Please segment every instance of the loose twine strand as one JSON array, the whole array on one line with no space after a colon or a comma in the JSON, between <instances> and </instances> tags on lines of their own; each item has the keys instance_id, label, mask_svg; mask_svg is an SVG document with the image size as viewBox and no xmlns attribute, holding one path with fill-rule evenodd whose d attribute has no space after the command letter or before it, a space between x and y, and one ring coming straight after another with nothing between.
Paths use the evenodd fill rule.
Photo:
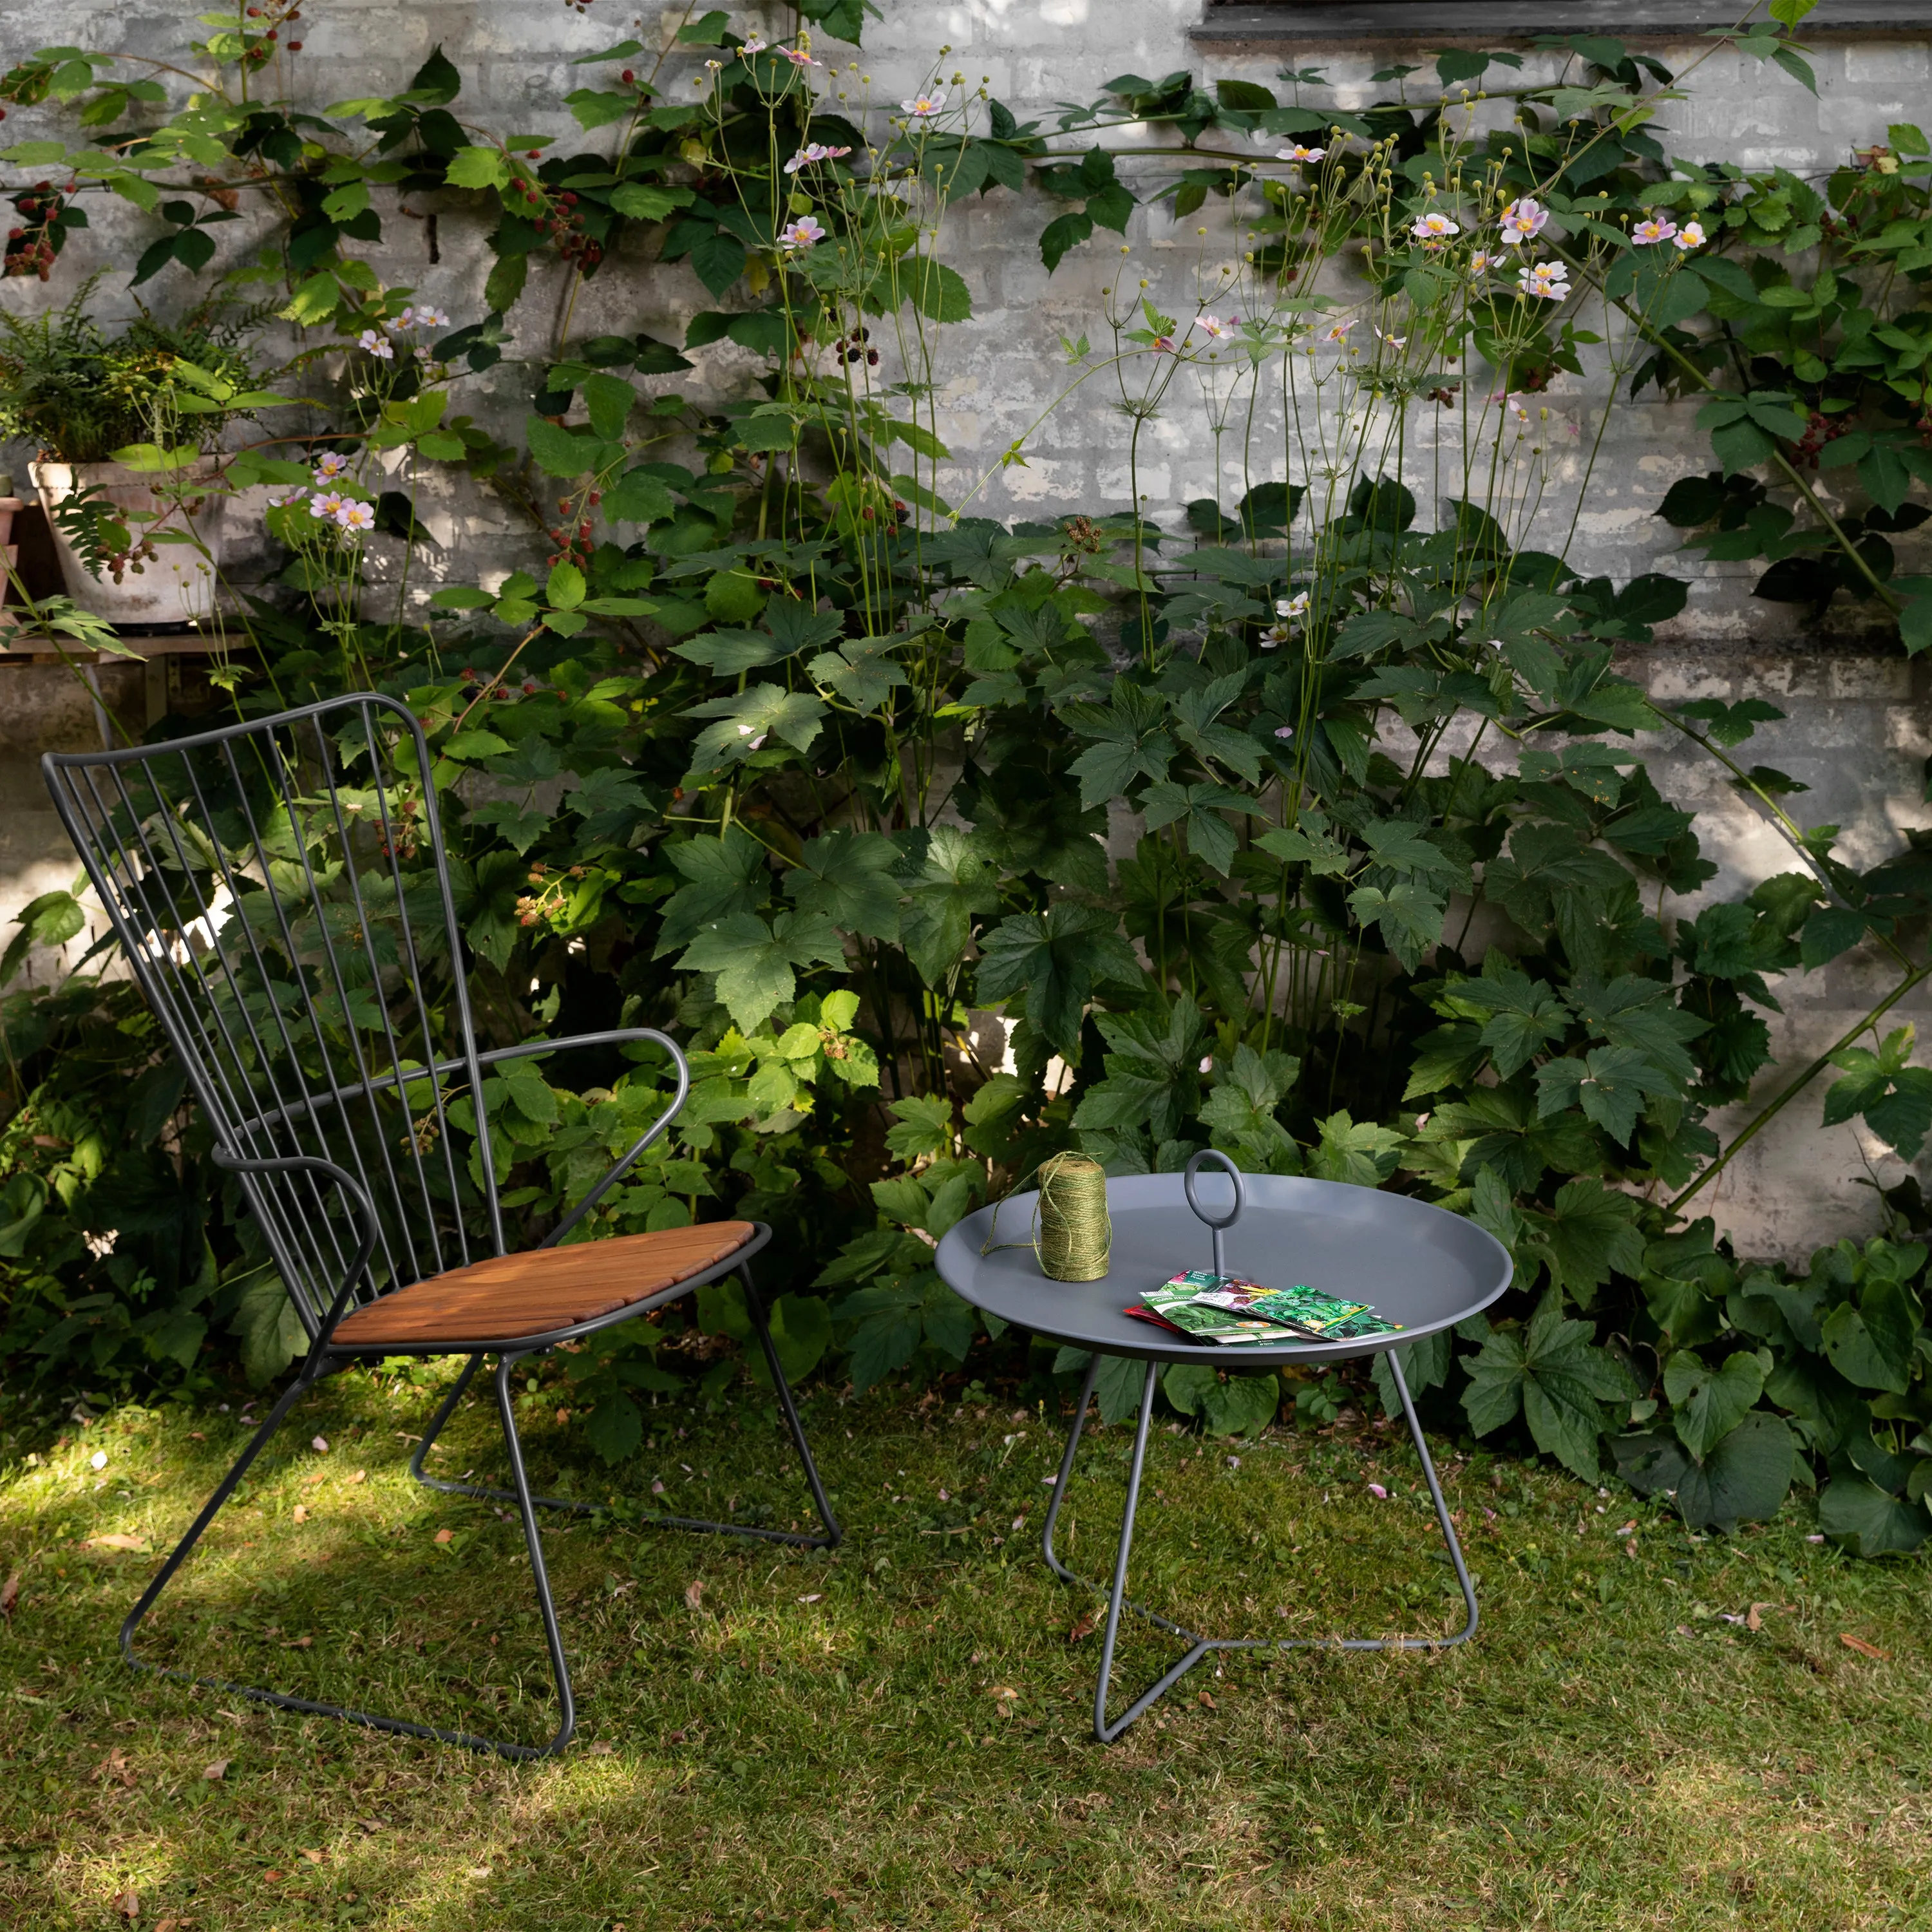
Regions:
<instances>
[{"instance_id":1,"label":"loose twine strand","mask_svg":"<svg viewBox=\"0 0 1932 1932\"><path fill-rule=\"evenodd\" d=\"M1052 1156L1036 1169L1038 1187L1029 1239L1022 1242L997 1243L998 1204L982 1252L982 1257L998 1248L1031 1247L1045 1275L1060 1281L1084 1281L1099 1279L1107 1273L1110 1261L1112 1234L1105 1167L1091 1157L1070 1150Z\"/></svg>"}]
</instances>

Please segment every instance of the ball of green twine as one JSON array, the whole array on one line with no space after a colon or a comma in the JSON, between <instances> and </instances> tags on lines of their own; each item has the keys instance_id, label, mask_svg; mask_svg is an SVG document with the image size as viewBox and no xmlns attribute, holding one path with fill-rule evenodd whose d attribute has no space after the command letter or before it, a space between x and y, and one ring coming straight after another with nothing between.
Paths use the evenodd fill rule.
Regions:
<instances>
[{"instance_id":1,"label":"ball of green twine","mask_svg":"<svg viewBox=\"0 0 1932 1932\"><path fill-rule=\"evenodd\" d=\"M1036 1250L1042 1270L1050 1278L1065 1282L1098 1280L1108 1272L1112 1244L1105 1167L1090 1157L1071 1151L1056 1155L1042 1165L1039 1175Z\"/></svg>"}]
</instances>

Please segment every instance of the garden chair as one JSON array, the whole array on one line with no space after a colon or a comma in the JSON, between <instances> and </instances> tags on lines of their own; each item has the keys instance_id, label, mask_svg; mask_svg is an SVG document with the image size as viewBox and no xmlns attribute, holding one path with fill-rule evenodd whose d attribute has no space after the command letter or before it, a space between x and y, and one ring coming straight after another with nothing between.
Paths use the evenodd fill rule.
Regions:
<instances>
[{"instance_id":1,"label":"garden chair","mask_svg":"<svg viewBox=\"0 0 1932 1932\"><path fill-rule=\"evenodd\" d=\"M130 1665L188 1678L135 1656L134 1631L296 1401L327 1374L373 1356L467 1357L413 1455L411 1473L434 1490L516 1503L562 1710L555 1736L534 1748L202 1677L188 1680L278 1706L521 1758L560 1751L574 1730L572 1691L538 1533L537 1508L585 1510L586 1504L531 1493L512 1409L512 1374L525 1358L646 1313L734 1272L824 1528L807 1534L662 1515L646 1522L825 1548L840 1540L748 1264L771 1237L766 1226L738 1220L564 1245L680 1111L689 1088L685 1056L662 1032L635 1027L481 1051L472 1022L451 864L441 836L429 749L416 716L393 699L355 694L156 746L44 758L44 778L130 965L179 1058L215 1138L213 1159L237 1176L309 1341L300 1369L128 1618L120 1640ZM676 1072L671 1102L532 1252L508 1252L489 1120L490 1070L526 1056L646 1040L665 1050ZM424 1459L486 1356L496 1357L495 1390L514 1486L509 1491L428 1477Z\"/></svg>"}]
</instances>

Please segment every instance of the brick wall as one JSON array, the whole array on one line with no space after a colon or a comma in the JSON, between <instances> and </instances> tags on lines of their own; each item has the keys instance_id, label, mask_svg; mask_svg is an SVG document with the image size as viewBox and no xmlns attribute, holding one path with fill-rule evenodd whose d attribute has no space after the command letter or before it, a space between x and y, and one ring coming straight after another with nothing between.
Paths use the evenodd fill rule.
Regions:
<instances>
[{"instance_id":1,"label":"brick wall","mask_svg":"<svg viewBox=\"0 0 1932 1932\"><path fill-rule=\"evenodd\" d=\"M1811 784L1800 816L1845 825L1852 856L1867 860L1893 847L1904 827L1932 823L1921 774L1932 732L1928 677L1844 616L1812 634L1791 610L1748 598L1754 568L1675 558L1673 533L1652 514L1670 481L1710 461L1685 410L1649 394L1612 416L1573 555L1620 578L1661 564L1694 582L1692 605L1633 669L1658 697L1768 695L1791 714L1753 742L1751 754ZM1156 77L1179 68L1270 82L1280 67L1319 65L1348 106L1376 97L1369 74L1390 62L1426 60L1425 48L1190 44L1195 0L887 0L862 55L824 45L820 53L860 63L844 86L889 103L938 68L988 85L1024 119L1094 95L1102 82L1127 70ZM458 112L485 127L576 135L556 103L586 76L568 62L627 34L664 44L682 13L554 5L466 5L452 0L310 0L291 85L302 105L394 90L437 44L464 74ZM951 214L941 252L968 279L976 314L942 345L941 427L956 458L942 488L963 496L1065 381L1058 338L1100 333L1101 292L1122 272L1118 239L1104 232L1048 276L1034 242L1044 215L1000 197ZM1670 152L1818 172L1900 118L1924 118L1927 40L1837 38L1819 45L1817 98L1773 70L1727 52L1703 59L1688 99L1662 112ZM1241 494L1239 451L1216 453L1196 401L1177 383L1168 412L1146 430L1138 478L1129 478L1126 424L1094 383L1034 439L1030 464L994 473L974 507L1002 518L1126 506L1136 486L1156 518L1172 523L1191 497ZM1750 1252L1791 1254L1875 1222L1866 1158L1887 1180L1902 1171L1850 1128L1820 1130L1815 1094L1796 1102L1713 1192L1712 1207ZM54 692L62 672L0 667L1 690L46 694L0 706L0 766L21 805L0 840L0 914L70 871L44 821L26 812L28 752L93 732L93 710ZM183 60L195 7L75 0L10 0L3 14L6 56L56 40ZM417 218L390 213L373 266L466 321L478 315L486 260L476 218L458 208L417 207ZM684 316L710 303L686 268L658 266L634 241L578 298L574 332L639 328L680 340ZM1710 769L1663 745L1654 770L1665 792L1700 808L1698 830L1732 887L1790 865L1776 837ZM130 307L119 272L158 229L126 203L99 198L53 284L0 283L0 304L59 300L82 273L106 268L100 299L108 313ZM469 580L526 559L528 546L486 496L439 484L424 511L442 573ZM1240 237L1207 210L1179 226L1143 210L1129 229L1132 272L1190 307L1194 274L1240 253ZM1857 952L1789 988L1778 1048L1795 1065L1836 1036L1885 981L1879 964ZM1558 539L1604 401L1603 373L1558 382L1547 400L1580 432L1574 447L1558 440L1540 542ZM529 370L511 361L479 380L464 405L506 426L520 418L530 388ZM536 356L548 347L564 290L538 273L516 313L515 352ZM743 353L723 344L699 353L698 389L728 394L749 367ZM1263 415L1254 474L1282 474L1279 424ZM223 264L248 258L252 224L220 230ZM1648 49L1680 71L1706 51L1694 41ZM172 269L144 292L164 305L185 292ZM5 131L19 139L41 132L42 114L15 112ZM1905 539L1900 568L1926 569L1924 545ZM1124 164L1136 184L1158 164Z\"/></svg>"}]
</instances>

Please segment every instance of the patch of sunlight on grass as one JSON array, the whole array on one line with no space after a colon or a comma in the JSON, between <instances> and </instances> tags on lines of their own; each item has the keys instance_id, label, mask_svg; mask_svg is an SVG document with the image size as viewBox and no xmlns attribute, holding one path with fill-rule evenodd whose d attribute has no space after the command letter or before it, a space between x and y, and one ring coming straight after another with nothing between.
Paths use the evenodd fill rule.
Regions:
<instances>
[{"instance_id":1,"label":"patch of sunlight on grass","mask_svg":"<svg viewBox=\"0 0 1932 1932\"><path fill-rule=\"evenodd\" d=\"M519 1766L127 1672L112 1642L118 1621L246 1438L238 1414L124 1410L0 1473L0 1573L22 1578L0 1643L0 1923L96 1932L132 1889L141 1916L222 1932L604 1932L692 1926L939 1932L1023 1924L1031 1932L1244 1932L1790 1928L1928 1923L1925 1559L1864 1566L1808 1541L1809 1501L1732 1538L1691 1539L1663 1508L1446 1443L1438 1447L1484 1606L1481 1634L1466 1648L1401 1655L1243 1654L1202 1667L1111 1749L1090 1741L1096 1600L1052 1580L1036 1542L1057 1432L1036 1416L814 1392L805 1413L849 1535L832 1556L573 1518L548 1524L544 1541L578 1694L580 1739L563 1760ZM555 1723L520 1530L492 1504L420 1489L406 1460L440 1391L351 1376L309 1396L166 1598L152 1644L291 1691L535 1739ZM1134 1565L1136 1594L1216 1631L1271 1635L1455 1628L1460 1603L1401 1442L1370 1425L1228 1446L1162 1430L1152 1441ZM532 1416L532 1477L598 1499L666 1482L680 1509L712 1515L740 1501L791 1521L802 1489L762 1397L651 1413L646 1448L608 1472ZM1068 1500L1063 1546L1092 1574L1111 1566L1126 1432L1096 1431ZM502 1480L489 1406L460 1408L432 1467L448 1477ZM1117 1705L1174 1661L1175 1643L1141 1624L1122 1631Z\"/></svg>"}]
</instances>

